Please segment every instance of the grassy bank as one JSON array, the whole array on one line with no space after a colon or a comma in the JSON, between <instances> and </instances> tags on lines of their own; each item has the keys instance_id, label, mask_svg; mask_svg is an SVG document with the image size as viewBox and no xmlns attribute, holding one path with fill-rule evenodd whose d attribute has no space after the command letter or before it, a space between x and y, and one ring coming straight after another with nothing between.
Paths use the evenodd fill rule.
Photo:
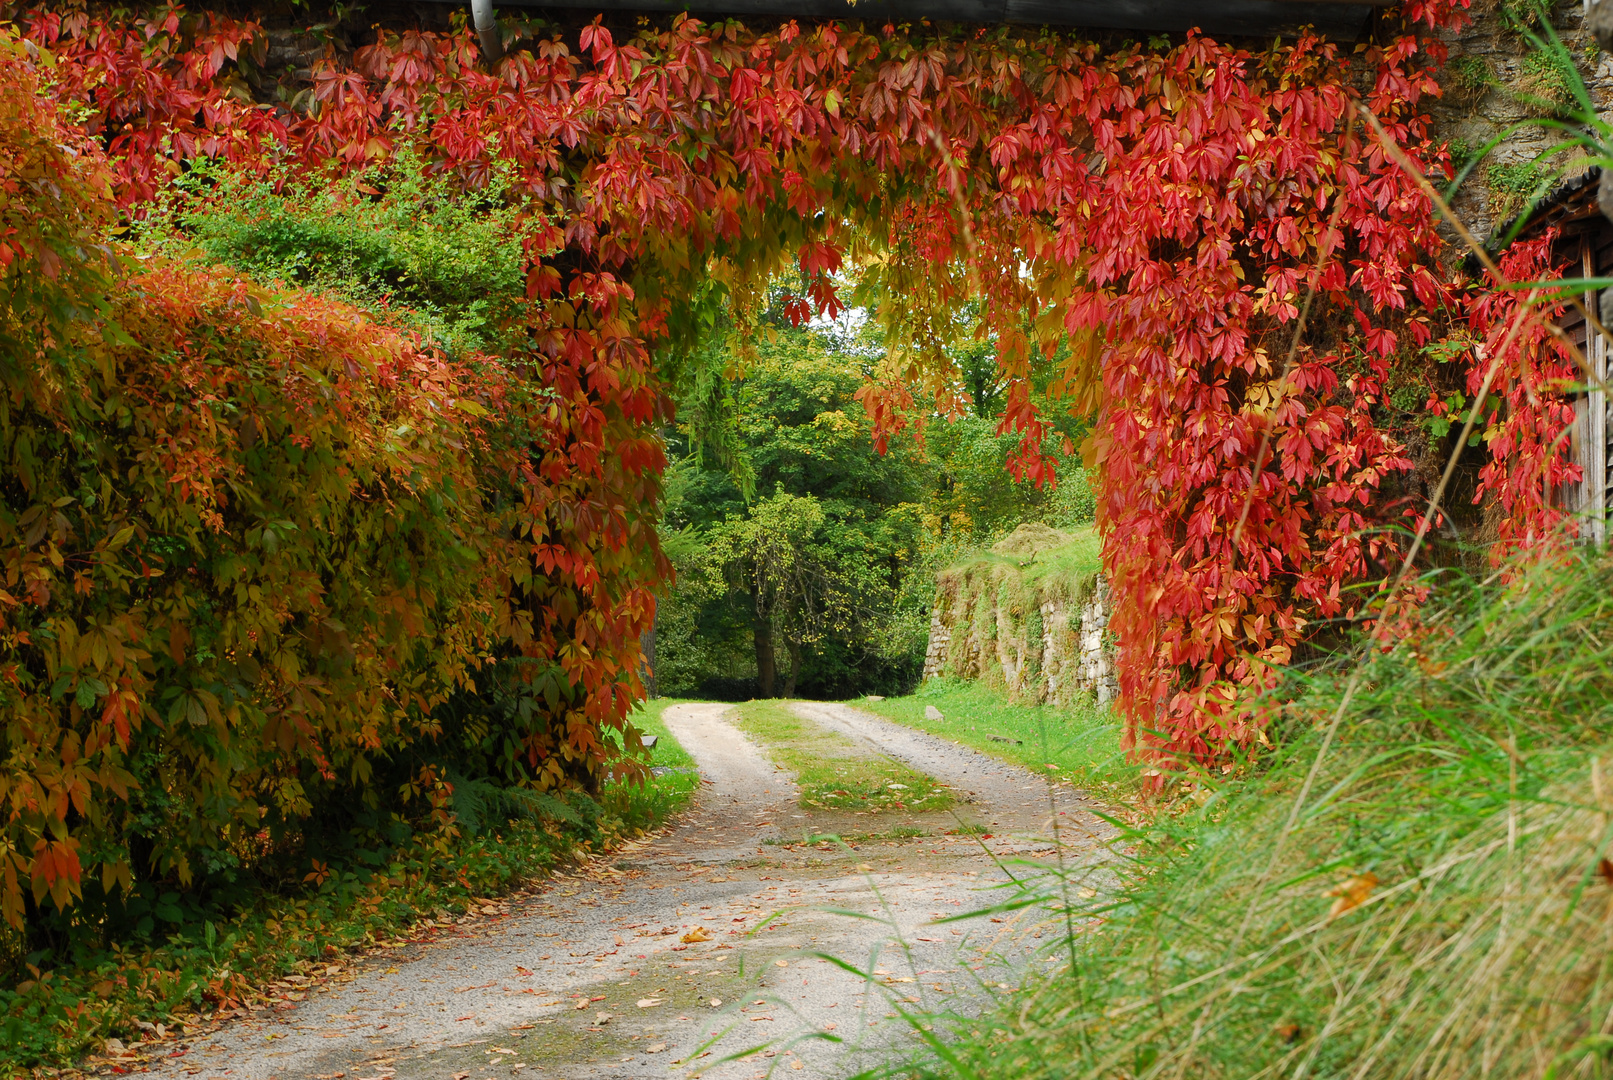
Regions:
<instances>
[{"instance_id":1,"label":"grassy bank","mask_svg":"<svg viewBox=\"0 0 1613 1080\"><path fill-rule=\"evenodd\" d=\"M974 681L937 678L926 683L913 695L876 701L858 700L850 704L897 722L926 731L1058 779L1113 794L1131 791L1136 771L1119 748L1120 727L1111 709L1088 700L1066 707L1010 704L1002 690ZM942 720L925 719L929 706L941 712Z\"/></svg>"},{"instance_id":2,"label":"grassy bank","mask_svg":"<svg viewBox=\"0 0 1613 1080\"><path fill-rule=\"evenodd\" d=\"M684 699L670 698L658 698L640 703L633 717L633 722L645 735L659 737L649 762L654 766L674 770L694 770L694 759L668 730L663 719L664 712L671 707L688 702ZM693 791L697 781L691 778L681 781L669 782L671 789L680 792L680 801Z\"/></svg>"},{"instance_id":3,"label":"grassy bank","mask_svg":"<svg viewBox=\"0 0 1613 1080\"><path fill-rule=\"evenodd\" d=\"M0 988L0 1077L68 1067L83 1054L98 1052L110 1037L148 1053L162 1052L163 1044L284 995L299 993L312 981L334 976L354 957L421 928L481 908L488 899L542 877L554 867L607 849L656 827L685 803L699 781L692 772L671 771L643 786L607 782L594 799L573 796L539 814L524 817L482 806L479 833L461 827L419 837L383 853L362 852L351 865L330 867L326 877L265 894L253 909L203 925L178 924L149 941L62 956L36 954L20 958L14 982ZM635 715L636 726L661 737L650 762L680 770L693 762L660 721L661 701ZM282 990L265 989L278 980Z\"/></svg>"},{"instance_id":4,"label":"grassy bank","mask_svg":"<svg viewBox=\"0 0 1613 1080\"><path fill-rule=\"evenodd\" d=\"M803 807L853 811L941 811L953 805L952 796L929 776L885 757L868 754L843 735L823 728L794 714L785 702L753 701L737 706L735 723L741 730L762 744L774 761L795 774Z\"/></svg>"},{"instance_id":5,"label":"grassy bank","mask_svg":"<svg viewBox=\"0 0 1613 1080\"><path fill-rule=\"evenodd\" d=\"M1605 1077L1613 1057L1606 1017L1613 1013L1613 862L1609 861L1613 791L1605 765L1613 737L1613 565L1605 560L1530 572L1509 587L1441 583L1449 606L1414 640L1355 669L1285 689L1289 704L1269 729L1276 747L1248 776L1176 803L1188 813L1159 815L1129 840L1134 860L1115 891L1074 902L1075 940L1055 943L1050 953L1072 960L1030 980L1009 1008L979 1021L952 1019L956 1039L941 1058L902 1065L905 1074L970 1077L1337 1077L1355 1080L1425 1077ZM1050 877L1039 884L1049 909L1063 902Z\"/></svg>"},{"instance_id":6,"label":"grassy bank","mask_svg":"<svg viewBox=\"0 0 1613 1080\"><path fill-rule=\"evenodd\" d=\"M1089 592L1101 570L1101 538L1095 528L1089 526L1065 530L1032 524L1023 526L989 549L976 552L942 572L941 582L1000 581L1005 574L1025 593L1079 602Z\"/></svg>"}]
</instances>

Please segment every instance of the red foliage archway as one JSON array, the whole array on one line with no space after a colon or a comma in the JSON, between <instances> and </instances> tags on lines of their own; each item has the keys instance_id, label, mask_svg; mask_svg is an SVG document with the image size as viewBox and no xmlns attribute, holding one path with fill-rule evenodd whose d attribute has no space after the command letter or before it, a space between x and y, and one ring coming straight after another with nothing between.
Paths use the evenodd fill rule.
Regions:
<instances>
[{"instance_id":1,"label":"red foliage archway","mask_svg":"<svg viewBox=\"0 0 1613 1080\"><path fill-rule=\"evenodd\" d=\"M210 155L250 168L350 169L387 157L403 142L471 188L510 167L541 226L529 244L527 351L552 393L524 509L529 578L514 586L534 623L527 653L558 662L589 704L558 724L595 752L588 730L621 723L637 690L638 641L663 564L641 526L655 505L661 454L650 426L667 414L653 354L693 334L695 297L725 296L741 319L776 271L797 269L810 285L797 314L837 307L833 274L851 257L885 288L884 316L911 344L864 394L884 439L955 399L954 371L923 328L964 300L978 301L1010 386L1003 427L1024 437L1015 472L1034 483L1053 479L1029 388L1031 350L1069 355L1055 389L1094 419L1104 560L1114 586L1122 709L1134 737L1202 758L1256 733L1237 696L1288 660L1309 622L1346 612L1350 585L1385 574L1397 545L1387 530L1405 511L1382 487L1411 463L1375 418L1391 359L1439 335L1451 295L1429 202L1378 143L1361 110L1430 174L1449 168L1419 109L1444 51L1434 31L1461 23L1466 0L1413 0L1379 20L1379 39L1350 55L1310 35L1255 51L1190 35L1168 48L1113 47L1050 32L788 23L769 33L681 18L620 43L596 21L572 48L560 37L524 42L484 72L471 34L386 33L342 64L332 55L315 65L307 106L256 104L236 71L263 39L257 25L167 6L137 19L62 5L23 18L26 36L53 55L56 95L75 106L112 158L117 200L138 212L190 158Z\"/></svg>"},{"instance_id":2,"label":"red foliage archway","mask_svg":"<svg viewBox=\"0 0 1613 1080\"><path fill-rule=\"evenodd\" d=\"M1410 462L1372 420L1388 358L1435 332L1428 311L1444 299L1430 205L1351 114L1365 104L1411 157L1436 172L1445 164L1418 110L1443 52L1431 31L1459 20L1461 2L1408 3L1396 31L1352 58L1311 37L1256 53L1193 36L1167 51L1101 48L1065 35L789 23L770 34L682 19L619 44L602 24L583 28L579 55L558 38L532 43L482 72L471 37L406 32L316 67L307 110L257 105L230 91L233 64L259 35L255 25L170 9L122 23L78 10L37 12L28 33L57 56L60 94L88 107L120 170L119 198L130 205L152 197L188 156L353 168L407 140L475 186L498 161L510 163L553 226L531 249L532 345L568 407L552 433L538 518L605 500L598 526L533 545L543 572L602 585L627 481L659 466L649 439L603 444L597 419L601 405L638 424L660 414L650 352L677 332L698 280L753 281L793 262L813 282L812 305L837 304L830 278L852 240L881 250L890 280L923 283L893 316L918 326L926 311L978 297L1012 383L1004 426L1024 435L1020 476L1040 482L1051 467L1036 454L1045 427L1028 396L1028 351L1075 343L1064 387L1100 419L1091 451L1100 466L1105 558L1116 589L1122 707L1132 722L1195 754L1252 734L1230 711L1234 688L1287 658L1308 620L1342 611L1341 588L1376 570L1386 516L1378 485ZM915 382L949 404L946 358L921 347L866 398L885 431L900 430ZM1313 283L1330 315L1326 329L1289 348L1298 308ZM587 649L629 671L637 622L630 617ZM579 629L542 619L551 656Z\"/></svg>"}]
</instances>

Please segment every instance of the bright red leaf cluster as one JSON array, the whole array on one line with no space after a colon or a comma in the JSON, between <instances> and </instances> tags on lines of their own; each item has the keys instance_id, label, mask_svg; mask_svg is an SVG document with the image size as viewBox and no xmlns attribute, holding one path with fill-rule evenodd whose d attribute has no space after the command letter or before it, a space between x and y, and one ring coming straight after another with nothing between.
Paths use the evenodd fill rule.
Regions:
<instances>
[{"instance_id":1,"label":"bright red leaf cluster","mask_svg":"<svg viewBox=\"0 0 1613 1080\"><path fill-rule=\"evenodd\" d=\"M1492 501L1498 508L1498 540L1491 557L1498 563L1519 549L1549 547L1577 534L1579 528L1563 505L1562 489L1582 479L1582 468L1570 460L1569 431L1576 417L1570 394L1586 378L1570 349L1549 323L1564 308L1560 300L1531 291L1524 283L1554 281L1564 276L1552 249L1556 236L1550 234L1513 244L1500 259L1498 270L1512 287L1477 290L1467 298L1468 326L1476 346L1470 351L1466 385L1470 409L1489 377L1492 385L1475 429L1488 447L1490 459L1481 469L1476 500Z\"/></svg>"}]
</instances>

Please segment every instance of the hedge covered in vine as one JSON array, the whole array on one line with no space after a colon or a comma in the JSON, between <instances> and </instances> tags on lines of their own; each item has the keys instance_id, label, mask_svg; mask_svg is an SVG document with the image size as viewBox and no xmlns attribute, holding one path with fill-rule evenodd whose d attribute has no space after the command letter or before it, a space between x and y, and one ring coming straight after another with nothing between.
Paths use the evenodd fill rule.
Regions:
<instances>
[{"instance_id":1,"label":"hedge covered in vine","mask_svg":"<svg viewBox=\"0 0 1613 1080\"><path fill-rule=\"evenodd\" d=\"M0 228L1 454L0 710L6 758L0 777L0 908L11 925L61 922L107 934L151 909L126 903L140 881L168 881L186 890L247 890L265 858L318 867L348 832L383 844L451 821L451 770L542 791L641 767L610 755L601 732L622 720L638 676L628 668L587 692L553 661L557 626L575 649L588 619L636 621L647 605L615 612L532 565L532 538L550 532L551 561L589 525L532 516L534 494L545 489L544 453L576 453L548 422L554 395L520 358L448 357L328 296L268 289L219 267L142 256L106 238L115 214L106 159L77 132L61 123L19 41L0 39ZM655 545L632 538L654 488L618 518L618 563L655 577ZM534 617L541 601L565 614Z\"/></svg>"}]
</instances>

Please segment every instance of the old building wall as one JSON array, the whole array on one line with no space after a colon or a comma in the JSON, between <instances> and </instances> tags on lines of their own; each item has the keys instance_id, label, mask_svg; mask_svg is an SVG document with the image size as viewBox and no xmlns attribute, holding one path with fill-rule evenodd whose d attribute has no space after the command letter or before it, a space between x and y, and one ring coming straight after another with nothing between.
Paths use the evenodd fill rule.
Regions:
<instances>
[{"instance_id":1,"label":"old building wall","mask_svg":"<svg viewBox=\"0 0 1613 1080\"><path fill-rule=\"evenodd\" d=\"M1613 110L1613 56L1601 49L1586 28L1583 3L1572 0L1551 4L1536 0L1474 0L1471 25L1459 32L1445 35L1451 56L1440 80L1445 96L1429 105L1437 134L1451 140L1453 158L1459 167L1496 139L1501 141L1479 161L1454 198L1452 208L1479 239L1486 239L1524 209L1529 197L1553 169L1583 156L1578 150L1560 151L1566 141L1563 132L1532 122L1566 115L1574 109L1569 83L1559 61L1540 53L1529 39L1529 33L1544 37L1547 21L1564 44L1570 62L1603 116ZM1452 250L1459 259L1466 252Z\"/></svg>"}]
</instances>

